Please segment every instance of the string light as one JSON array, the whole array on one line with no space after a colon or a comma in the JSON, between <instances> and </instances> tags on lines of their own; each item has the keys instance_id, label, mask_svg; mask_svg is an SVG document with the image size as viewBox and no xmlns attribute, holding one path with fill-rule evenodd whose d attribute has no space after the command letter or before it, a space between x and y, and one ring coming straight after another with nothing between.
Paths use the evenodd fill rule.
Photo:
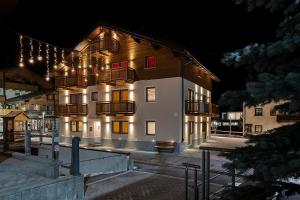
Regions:
<instances>
[{"instance_id":1,"label":"string light","mask_svg":"<svg viewBox=\"0 0 300 200\"><path fill-rule=\"evenodd\" d=\"M53 58L54 56L54 64L53 68L56 69L57 69L57 49L55 46L53 49L54 53Z\"/></svg>"},{"instance_id":2,"label":"string light","mask_svg":"<svg viewBox=\"0 0 300 200\"><path fill-rule=\"evenodd\" d=\"M64 68L65 64L65 60L64 49L62 49L61 52L61 59L62 65Z\"/></svg>"},{"instance_id":3,"label":"string light","mask_svg":"<svg viewBox=\"0 0 300 200\"><path fill-rule=\"evenodd\" d=\"M73 74L75 72L74 63L74 53L72 50L71 55L71 64L72 70L71 68Z\"/></svg>"},{"instance_id":4,"label":"string light","mask_svg":"<svg viewBox=\"0 0 300 200\"><path fill-rule=\"evenodd\" d=\"M46 81L49 81L50 80L50 76L49 61L49 46L47 43L46 48L46 63L47 67L46 65L47 68Z\"/></svg>"},{"instance_id":5,"label":"string light","mask_svg":"<svg viewBox=\"0 0 300 200\"><path fill-rule=\"evenodd\" d=\"M23 36L21 35L19 35L19 44L20 48L19 59L19 67L24 67L24 59L23 50L24 52L23 45Z\"/></svg>"},{"instance_id":6,"label":"string light","mask_svg":"<svg viewBox=\"0 0 300 200\"><path fill-rule=\"evenodd\" d=\"M97 78L99 75L98 71L99 63L99 59L97 55L96 57L96 74Z\"/></svg>"},{"instance_id":7,"label":"string light","mask_svg":"<svg viewBox=\"0 0 300 200\"><path fill-rule=\"evenodd\" d=\"M92 50L90 45L89 48L89 68L92 68Z\"/></svg>"},{"instance_id":8,"label":"string light","mask_svg":"<svg viewBox=\"0 0 300 200\"><path fill-rule=\"evenodd\" d=\"M78 67L79 69L82 68L82 55L83 54L79 53L79 63Z\"/></svg>"},{"instance_id":9,"label":"string light","mask_svg":"<svg viewBox=\"0 0 300 200\"><path fill-rule=\"evenodd\" d=\"M38 55L37 59L38 61L42 61L43 59L43 57L41 55L41 50L42 52L41 46L41 42L39 42L38 51Z\"/></svg>"},{"instance_id":10,"label":"string light","mask_svg":"<svg viewBox=\"0 0 300 200\"><path fill-rule=\"evenodd\" d=\"M34 63L33 52L33 43L31 38L30 40L30 50L29 57L30 55L29 63L32 64Z\"/></svg>"}]
</instances>

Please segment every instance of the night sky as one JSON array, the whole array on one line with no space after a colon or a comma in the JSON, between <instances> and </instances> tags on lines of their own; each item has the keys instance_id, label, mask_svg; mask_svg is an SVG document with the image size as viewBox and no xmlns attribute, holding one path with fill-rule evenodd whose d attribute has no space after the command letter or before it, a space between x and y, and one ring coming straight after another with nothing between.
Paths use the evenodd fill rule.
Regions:
<instances>
[{"instance_id":1,"label":"night sky","mask_svg":"<svg viewBox=\"0 0 300 200\"><path fill-rule=\"evenodd\" d=\"M213 101L217 101L223 91L235 89L244 89L247 78L246 72L241 69L236 69L223 65L220 61L224 53L230 51L241 48L250 43L272 41L275 36L275 29L281 17L276 13L270 13L262 9L249 13L244 5L236 6L232 0L220 0L184 1L180 4L175 1L106 1L86 0L82 1L52 0L0 0L0 7L0 50L0 68L15 66L16 60L16 43L14 34L8 32L3 27L7 27L40 40L66 48L72 48L99 22L105 22L159 38L183 45L188 49L209 69L221 79L221 83L215 83L213 91Z\"/></svg>"}]
</instances>

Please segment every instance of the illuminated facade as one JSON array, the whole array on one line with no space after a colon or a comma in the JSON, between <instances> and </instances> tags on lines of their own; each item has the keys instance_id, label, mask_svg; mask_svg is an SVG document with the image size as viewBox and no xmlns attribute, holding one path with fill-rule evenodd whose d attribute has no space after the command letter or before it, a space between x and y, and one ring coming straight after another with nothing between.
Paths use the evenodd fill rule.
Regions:
<instances>
[{"instance_id":1,"label":"illuminated facade","mask_svg":"<svg viewBox=\"0 0 300 200\"><path fill-rule=\"evenodd\" d=\"M56 115L59 116L61 141L69 143L72 136L79 136L84 144L96 144L118 148L128 148L154 151L155 141L176 141L178 151L188 146L196 146L209 137L211 116L217 112L217 107L211 103L211 86L213 80L218 81L216 77L185 50L177 47L173 47L162 42L140 35L116 28L102 26L95 29L85 40L78 44L74 50L76 57L73 52L68 58L68 63L57 70L55 80L55 85L58 92L58 104L56 108Z\"/></svg>"}]
</instances>

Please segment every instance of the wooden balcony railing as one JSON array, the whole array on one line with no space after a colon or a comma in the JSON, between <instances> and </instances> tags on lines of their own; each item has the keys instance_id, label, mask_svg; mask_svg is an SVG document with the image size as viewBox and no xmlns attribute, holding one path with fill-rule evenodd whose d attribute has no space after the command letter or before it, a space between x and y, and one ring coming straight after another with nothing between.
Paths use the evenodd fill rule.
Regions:
<instances>
[{"instance_id":1,"label":"wooden balcony railing","mask_svg":"<svg viewBox=\"0 0 300 200\"><path fill-rule=\"evenodd\" d=\"M72 115L87 115L88 113L88 108L87 104L68 104L64 105L57 105L55 109L55 115L59 116Z\"/></svg>"},{"instance_id":2,"label":"wooden balcony railing","mask_svg":"<svg viewBox=\"0 0 300 200\"><path fill-rule=\"evenodd\" d=\"M135 113L135 102L133 101L126 101L116 102L108 101L105 101L101 102L97 102L96 105L96 114L99 115L105 114L107 115L111 115L122 114L131 115Z\"/></svg>"},{"instance_id":3,"label":"wooden balcony railing","mask_svg":"<svg viewBox=\"0 0 300 200\"><path fill-rule=\"evenodd\" d=\"M86 77L82 76L60 76L55 78L55 87L58 88L63 88L74 87L83 88L87 87L87 82L85 81Z\"/></svg>"},{"instance_id":4,"label":"wooden balcony railing","mask_svg":"<svg viewBox=\"0 0 300 200\"><path fill-rule=\"evenodd\" d=\"M118 69L113 69L101 70L99 74L99 78L98 79L99 83L112 83L119 80L123 80L130 83L134 82L135 78L135 70L131 68L126 68L124 69L120 68Z\"/></svg>"},{"instance_id":5,"label":"wooden balcony railing","mask_svg":"<svg viewBox=\"0 0 300 200\"><path fill-rule=\"evenodd\" d=\"M283 115L281 114L280 116L280 114L276 116L277 120L277 122L293 122L300 121L300 114Z\"/></svg>"},{"instance_id":6,"label":"wooden balcony railing","mask_svg":"<svg viewBox=\"0 0 300 200\"><path fill-rule=\"evenodd\" d=\"M185 103L185 113L188 115L198 115L203 114L218 115L218 109L217 105L209 103L206 103L202 101L198 100L186 100Z\"/></svg>"},{"instance_id":7,"label":"wooden balcony railing","mask_svg":"<svg viewBox=\"0 0 300 200\"><path fill-rule=\"evenodd\" d=\"M99 39L99 49L97 50L102 51L107 51L113 53L115 53L119 52L120 46L120 45L119 41L113 38L109 37L104 37L103 39Z\"/></svg>"}]
</instances>

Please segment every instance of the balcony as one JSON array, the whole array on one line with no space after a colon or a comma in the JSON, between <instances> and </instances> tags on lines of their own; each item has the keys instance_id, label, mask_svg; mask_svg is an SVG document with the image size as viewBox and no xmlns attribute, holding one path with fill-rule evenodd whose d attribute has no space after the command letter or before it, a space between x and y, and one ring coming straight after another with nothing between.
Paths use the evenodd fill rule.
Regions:
<instances>
[{"instance_id":1,"label":"balcony","mask_svg":"<svg viewBox=\"0 0 300 200\"><path fill-rule=\"evenodd\" d=\"M99 115L105 114L108 115L115 115L120 114L129 115L133 115L135 112L135 102L133 101L111 102L113 101L105 101L101 102L97 102L96 105L96 114Z\"/></svg>"},{"instance_id":2,"label":"balcony","mask_svg":"<svg viewBox=\"0 0 300 200\"><path fill-rule=\"evenodd\" d=\"M124 69L120 68L118 69L113 69L101 70L99 74L99 78L98 79L99 83L116 84L117 81L124 81L129 83L133 83L135 79L135 70L131 68L126 68Z\"/></svg>"},{"instance_id":3,"label":"balcony","mask_svg":"<svg viewBox=\"0 0 300 200\"><path fill-rule=\"evenodd\" d=\"M218 106L214 104L208 103L202 102L204 101L196 100L186 100L185 103L185 113L188 115L199 115L203 114L210 115L218 115Z\"/></svg>"},{"instance_id":4,"label":"balcony","mask_svg":"<svg viewBox=\"0 0 300 200\"><path fill-rule=\"evenodd\" d=\"M119 41L111 37L111 35L106 35L102 38L98 38L100 39L95 40L91 43L91 47L93 52L99 52L99 51L106 54L117 53L118 53L120 49L120 45Z\"/></svg>"},{"instance_id":5,"label":"balcony","mask_svg":"<svg viewBox=\"0 0 300 200\"><path fill-rule=\"evenodd\" d=\"M68 104L64 105L57 105L55 110L55 114L58 116L78 115L87 115L88 113L88 108L87 104Z\"/></svg>"},{"instance_id":6,"label":"balcony","mask_svg":"<svg viewBox=\"0 0 300 200\"><path fill-rule=\"evenodd\" d=\"M276 116L277 120L277 122L293 122L300 121L300 114L293 114L289 115L278 115Z\"/></svg>"},{"instance_id":7,"label":"balcony","mask_svg":"<svg viewBox=\"0 0 300 200\"><path fill-rule=\"evenodd\" d=\"M86 77L80 76L60 76L55 78L55 87L58 88L68 88L72 87L79 88L86 88L88 84L87 83L85 80Z\"/></svg>"}]
</instances>

